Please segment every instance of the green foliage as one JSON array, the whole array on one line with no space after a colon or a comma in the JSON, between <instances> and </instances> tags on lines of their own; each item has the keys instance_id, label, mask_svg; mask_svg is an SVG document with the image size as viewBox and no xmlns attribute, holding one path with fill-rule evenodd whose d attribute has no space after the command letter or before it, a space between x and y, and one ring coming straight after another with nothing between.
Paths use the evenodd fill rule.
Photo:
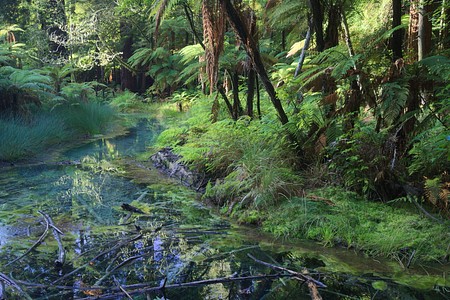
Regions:
<instances>
[{"instance_id":1,"label":"green foliage","mask_svg":"<svg viewBox=\"0 0 450 300\"><path fill-rule=\"evenodd\" d=\"M409 95L409 89L407 83L393 82L382 84L382 100L380 108L380 113L385 121L387 126L394 125L403 111Z\"/></svg>"},{"instance_id":2,"label":"green foliage","mask_svg":"<svg viewBox=\"0 0 450 300\"><path fill-rule=\"evenodd\" d=\"M436 121L435 126L423 132L415 137L412 148L409 152L411 159L408 169L411 175L426 176L432 176L443 172L450 169L450 144L449 137L450 137L448 128L444 127L440 122Z\"/></svg>"},{"instance_id":3,"label":"green foliage","mask_svg":"<svg viewBox=\"0 0 450 300\"><path fill-rule=\"evenodd\" d=\"M111 99L110 104L117 110L121 112L136 112L144 110L145 102L144 104L143 99L136 94L129 91L125 91L120 93L119 93Z\"/></svg>"},{"instance_id":4,"label":"green foliage","mask_svg":"<svg viewBox=\"0 0 450 300\"><path fill-rule=\"evenodd\" d=\"M342 136L335 142L330 144L326 150L326 155L329 160L328 166L330 171L335 175L336 183L341 184L350 189L365 194L376 192L375 184L379 176L388 170L389 164L388 158L383 154L383 148L386 138L384 133L377 133L370 127L360 124L363 126L349 135Z\"/></svg>"}]
</instances>

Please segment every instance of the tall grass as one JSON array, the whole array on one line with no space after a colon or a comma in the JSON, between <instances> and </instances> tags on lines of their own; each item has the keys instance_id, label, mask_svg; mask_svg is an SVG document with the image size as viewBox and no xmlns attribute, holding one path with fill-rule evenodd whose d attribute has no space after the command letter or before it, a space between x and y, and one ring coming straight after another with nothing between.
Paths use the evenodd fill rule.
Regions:
<instances>
[{"instance_id":1,"label":"tall grass","mask_svg":"<svg viewBox=\"0 0 450 300\"><path fill-rule=\"evenodd\" d=\"M64 121L67 127L79 134L91 135L101 133L114 118L116 114L113 108L108 105L96 102L88 102L84 103L80 103L72 104L67 106L59 107L56 111L57 114L64 118Z\"/></svg>"},{"instance_id":2,"label":"tall grass","mask_svg":"<svg viewBox=\"0 0 450 300\"><path fill-rule=\"evenodd\" d=\"M19 117L4 117L0 118L0 160L5 161L12 161L23 158L28 156L32 156L41 151L49 145L59 142L68 138L69 133L63 120L58 116L44 114L29 121Z\"/></svg>"},{"instance_id":3,"label":"tall grass","mask_svg":"<svg viewBox=\"0 0 450 300\"><path fill-rule=\"evenodd\" d=\"M57 144L82 135L89 135L101 133L113 119L116 113L110 106L95 102L68 105L64 106L60 106L51 112L38 111L32 116L26 119L22 117L0 117L0 161L14 161L25 158L31 157L35 155L51 145Z\"/></svg>"}]
</instances>

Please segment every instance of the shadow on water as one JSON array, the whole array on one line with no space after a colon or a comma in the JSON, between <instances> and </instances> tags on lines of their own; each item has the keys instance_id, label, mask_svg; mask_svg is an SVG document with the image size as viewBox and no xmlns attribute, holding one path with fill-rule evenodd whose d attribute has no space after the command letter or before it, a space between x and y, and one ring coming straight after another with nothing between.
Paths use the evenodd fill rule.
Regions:
<instances>
[{"instance_id":1,"label":"shadow on water","mask_svg":"<svg viewBox=\"0 0 450 300\"><path fill-rule=\"evenodd\" d=\"M405 271L393 262L371 260L349 250L325 248L315 243L279 241L263 235L254 229L234 225L216 215L196 200L198 195L174 182L169 181L147 164L140 162L138 168L147 178L154 178L145 184L135 183L121 167L137 164L132 158L151 146L161 127L155 120L142 118L125 135L97 140L62 153L63 162L5 167L0 172L0 236L1 240L0 257L1 272L7 275L33 299L126 299L124 292L119 296L121 289L133 293L134 299L311 299L310 292L306 284L291 278L254 278L264 274L278 274L274 270L255 262L248 254L270 263L284 266L297 271L308 268L310 275L329 286L318 290L324 299L448 299L450 286L443 267L418 266ZM39 211L45 212L63 233L61 237L65 259L62 267L54 263L61 251L50 227L48 235L39 245L35 245L46 230L46 223ZM249 279L202 285L201 281L218 278L245 277ZM25 295L13 287L5 287L11 299L23 299ZM175 288L175 285L199 281L192 286ZM128 203L135 211L124 209Z\"/></svg>"}]
</instances>

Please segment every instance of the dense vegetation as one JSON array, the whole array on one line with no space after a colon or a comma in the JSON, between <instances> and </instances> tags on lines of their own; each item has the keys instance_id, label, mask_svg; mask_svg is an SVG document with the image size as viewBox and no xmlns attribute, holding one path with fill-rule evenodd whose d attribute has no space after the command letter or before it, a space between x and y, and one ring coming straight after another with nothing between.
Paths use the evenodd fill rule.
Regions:
<instances>
[{"instance_id":1,"label":"dense vegetation","mask_svg":"<svg viewBox=\"0 0 450 300\"><path fill-rule=\"evenodd\" d=\"M415 256L423 260L448 259L450 200L450 5L448 1L282 0L266 1L190 0L50 1L7 0L1 11L0 76L0 161L14 161L25 158L60 142L101 132L118 111L141 111L152 102L166 102L184 115L158 138L160 147L170 146L193 169L210 177L203 198L242 222L262 225L263 229L282 237L306 237L322 241L326 245L339 244L394 258L405 264Z\"/></svg>"}]
</instances>

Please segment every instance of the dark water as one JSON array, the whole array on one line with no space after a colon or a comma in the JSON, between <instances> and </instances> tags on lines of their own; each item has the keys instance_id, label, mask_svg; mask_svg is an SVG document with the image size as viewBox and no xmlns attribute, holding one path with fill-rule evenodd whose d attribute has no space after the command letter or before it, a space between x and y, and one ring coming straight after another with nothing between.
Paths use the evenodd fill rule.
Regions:
<instances>
[{"instance_id":1,"label":"dark water","mask_svg":"<svg viewBox=\"0 0 450 300\"><path fill-rule=\"evenodd\" d=\"M318 288L323 299L450 299L450 281L446 279L448 266L415 266L408 270L402 270L397 262L366 258L350 250L325 248L318 244L306 242L289 242L262 235L255 229L237 226L220 217L196 200L198 195L161 175L145 159L137 161L134 157L152 145L161 127L155 120L140 118L126 134L112 138L101 138L72 149L58 156L58 160L26 165L11 166L0 169L0 272L12 279L33 299L127 299L124 293L119 294L121 288L131 293L134 299L312 299L307 285L298 280L285 277L268 279L262 277L281 273L252 260L249 255L269 263L298 271L308 268L311 277L325 284L327 288ZM64 234L61 238L66 258L62 267L55 264L60 251L51 229L43 242L18 261L12 261L26 253L41 236L47 226L40 211L46 213ZM229 277L246 279L202 285L201 281ZM24 299L25 295L6 285L6 293L12 299ZM121 207L124 203L140 209L140 213L129 213ZM198 282L191 287L174 287L188 282ZM166 287L146 292L137 289L148 289L162 286Z\"/></svg>"}]
</instances>

